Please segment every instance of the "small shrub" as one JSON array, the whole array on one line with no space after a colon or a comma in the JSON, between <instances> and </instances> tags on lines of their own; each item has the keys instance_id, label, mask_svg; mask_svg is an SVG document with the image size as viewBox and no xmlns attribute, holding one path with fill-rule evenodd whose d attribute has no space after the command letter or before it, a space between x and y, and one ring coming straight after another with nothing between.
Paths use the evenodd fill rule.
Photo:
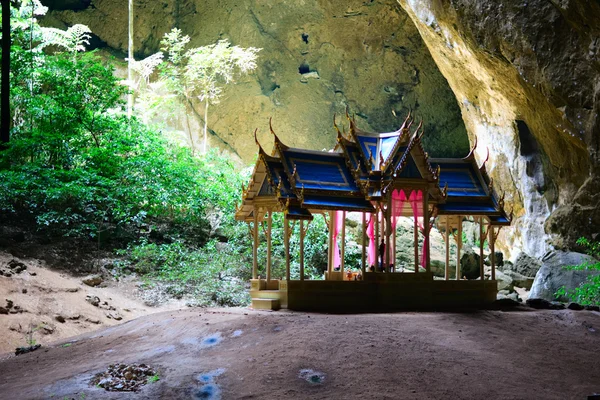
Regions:
<instances>
[{"instance_id":1,"label":"small shrub","mask_svg":"<svg viewBox=\"0 0 600 400\"><path fill-rule=\"evenodd\" d=\"M568 290L563 285L556 293L557 296L566 296L572 301L576 302L583 305L600 305L600 275L594 275L587 278L585 282L581 283L578 287L572 290ZM585 249L586 253L597 259L600 255L600 242L594 242L590 241L586 238L583 237L577 240L577 244ZM568 270L595 270L600 271L600 262L590 263L587 262L582 264L573 266L568 266L562 267Z\"/></svg>"}]
</instances>

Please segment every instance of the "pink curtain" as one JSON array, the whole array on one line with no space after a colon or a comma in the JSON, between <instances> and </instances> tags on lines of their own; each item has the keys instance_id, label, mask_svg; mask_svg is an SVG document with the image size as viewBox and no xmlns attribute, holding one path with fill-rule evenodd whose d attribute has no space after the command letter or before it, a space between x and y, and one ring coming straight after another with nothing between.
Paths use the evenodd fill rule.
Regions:
<instances>
[{"instance_id":1,"label":"pink curtain","mask_svg":"<svg viewBox=\"0 0 600 400\"><path fill-rule=\"evenodd\" d=\"M376 265L375 255L376 251L375 244L374 221L374 216L375 215L371 214L367 227L367 235L369 239L369 244L367 253L368 257L368 265L367 267L372 265Z\"/></svg>"},{"instance_id":2,"label":"pink curtain","mask_svg":"<svg viewBox=\"0 0 600 400\"><path fill-rule=\"evenodd\" d=\"M334 259L333 268L341 267L341 262L340 251L337 240L338 236L341 231L343 227L343 211L336 211L334 214L334 230L333 234L334 248Z\"/></svg>"},{"instance_id":3,"label":"pink curtain","mask_svg":"<svg viewBox=\"0 0 600 400\"><path fill-rule=\"evenodd\" d=\"M403 214L404 207L408 199L405 192L401 189L400 191L394 190L392 194L392 199L391 222L392 232L395 231L399 216L400 218ZM395 257L396 251L395 246L396 244L393 240L393 232L391 238L391 243L389 243L388 248L390 252L390 262L395 264Z\"/></svg>"},{"instance_id":4,"label":"pink curtain","mask_svg":"<svg viewBox=\"0 0 600 400\"><path fill-rule=\"evenodd\" d=\"M413 210L413 214L418 226L419 230L425 237L421 253L421 260L420 264L425 268L425 266L427 256L428 240L428 235L425 235L423 212L422 204L423 202L423 192L420 190L412 192L409 199L411 206Z\"/></svg>"}]
</instances>

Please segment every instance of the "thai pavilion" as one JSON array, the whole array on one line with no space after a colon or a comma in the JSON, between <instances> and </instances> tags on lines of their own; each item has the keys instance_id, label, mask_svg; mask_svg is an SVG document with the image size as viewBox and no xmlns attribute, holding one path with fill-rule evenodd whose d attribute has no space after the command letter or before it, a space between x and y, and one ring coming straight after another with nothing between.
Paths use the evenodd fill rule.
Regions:
<instances>
[{"instance_id":1,"label":"thai pavilion","mask_svg":"<svg viewBox=\"0 0 600 400\"><path fill-rule=\"evenodd\" d=\"M334 126L337 131L337 145L333 152L289 148L278 137L269 123L274 139L273 151L268 155L258 142L258 158L248 187L243 189L243 200L236 213L235 219L249 223L253 239L253 267L250 293L253 307L261 309L330 310L339 311L474 306L481 306L496 300L497 284L495 279L494 244L501 227L511 224L503 208L504 202L495 192L484 163L479 168L474 155L475 146L465 158L430 159L422 144L423 131L422 124L411 130L412 120L409 115L397 131L388 133L370 133L360 130L348 115L349 133L341 132L334 120ZM329 233L327 270L323 280L306 280L304 270L304 239L308 225L315 215L322 215L327 221ZM479 280L462 279L460 268L462 223L467 217L479 223L480 261ZM345 268L345 221L348 212L362 213L363 240L360 273L349 273ZM414 272L396 272L396 225L400 217L411 217L413 221ZM271 271L271 238L272 216L276 211L284 214L284 241L286 253L286 276L281 279L273 279ZM430 269L429 234L434 223L443 234L446 249L445 278L435 279ZM299 223L299 261L300 275L298 280L290 280L290 223ZM266 221L266 277L258 277L259 225ZM457 241L458 251L454 276L450 276L449 240L451 236ZM483 242L488 239L491 257L491 274L487 280L484 271Z\"/></svg>"}]
</instances>

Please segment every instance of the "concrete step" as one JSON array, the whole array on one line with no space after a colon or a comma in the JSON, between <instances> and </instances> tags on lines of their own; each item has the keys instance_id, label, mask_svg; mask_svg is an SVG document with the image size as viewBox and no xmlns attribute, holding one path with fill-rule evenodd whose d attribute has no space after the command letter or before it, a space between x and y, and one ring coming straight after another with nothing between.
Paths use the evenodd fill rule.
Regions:
<instances>
[{"instance_id":1,"label":"concrete step","mask_svg":"<svg viewBox=\"0 0 600 400\"><path fill-rule=\"evenodd\" d=\"M252 298L252 306L254 309L261 310L278 310L281 308L279 299L274 299L256 298Z\"/></svg>"}]
</instances>

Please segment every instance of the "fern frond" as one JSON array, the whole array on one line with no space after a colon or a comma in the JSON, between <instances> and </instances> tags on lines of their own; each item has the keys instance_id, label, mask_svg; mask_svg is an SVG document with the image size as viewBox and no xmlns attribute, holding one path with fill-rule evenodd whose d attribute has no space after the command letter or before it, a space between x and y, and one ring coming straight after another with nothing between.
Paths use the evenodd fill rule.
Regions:
<instances>
[{"instance_id":1,"label":"fern frond","mask_svg":"<svg viewBox=\"0 0 600 400\"><path fill-rule=\"evenodd\" d=\"M77 24L70 27L65 31L55 28L42 27L41 29L42 35L41 42L38 46L38 49L42 49L49 46L56 46L61 47L70 52L85 51L85 45L89 45L89 42L91 30L86 26L81 24Z\"/></svg>"},{"instance_id":2,"label":"fern frond","mask_svg":"<svg viewBox=\"0 0 600 400\"><path fill-rule=\"evenodd\" d=\"M132 65L132 69L138 74L145 80L148 85L149 82L149 78L152 74L157 66L161 64L164 56L162 52L158 52L140 61L133 60Z\"/></svg>"}]
</instances>

